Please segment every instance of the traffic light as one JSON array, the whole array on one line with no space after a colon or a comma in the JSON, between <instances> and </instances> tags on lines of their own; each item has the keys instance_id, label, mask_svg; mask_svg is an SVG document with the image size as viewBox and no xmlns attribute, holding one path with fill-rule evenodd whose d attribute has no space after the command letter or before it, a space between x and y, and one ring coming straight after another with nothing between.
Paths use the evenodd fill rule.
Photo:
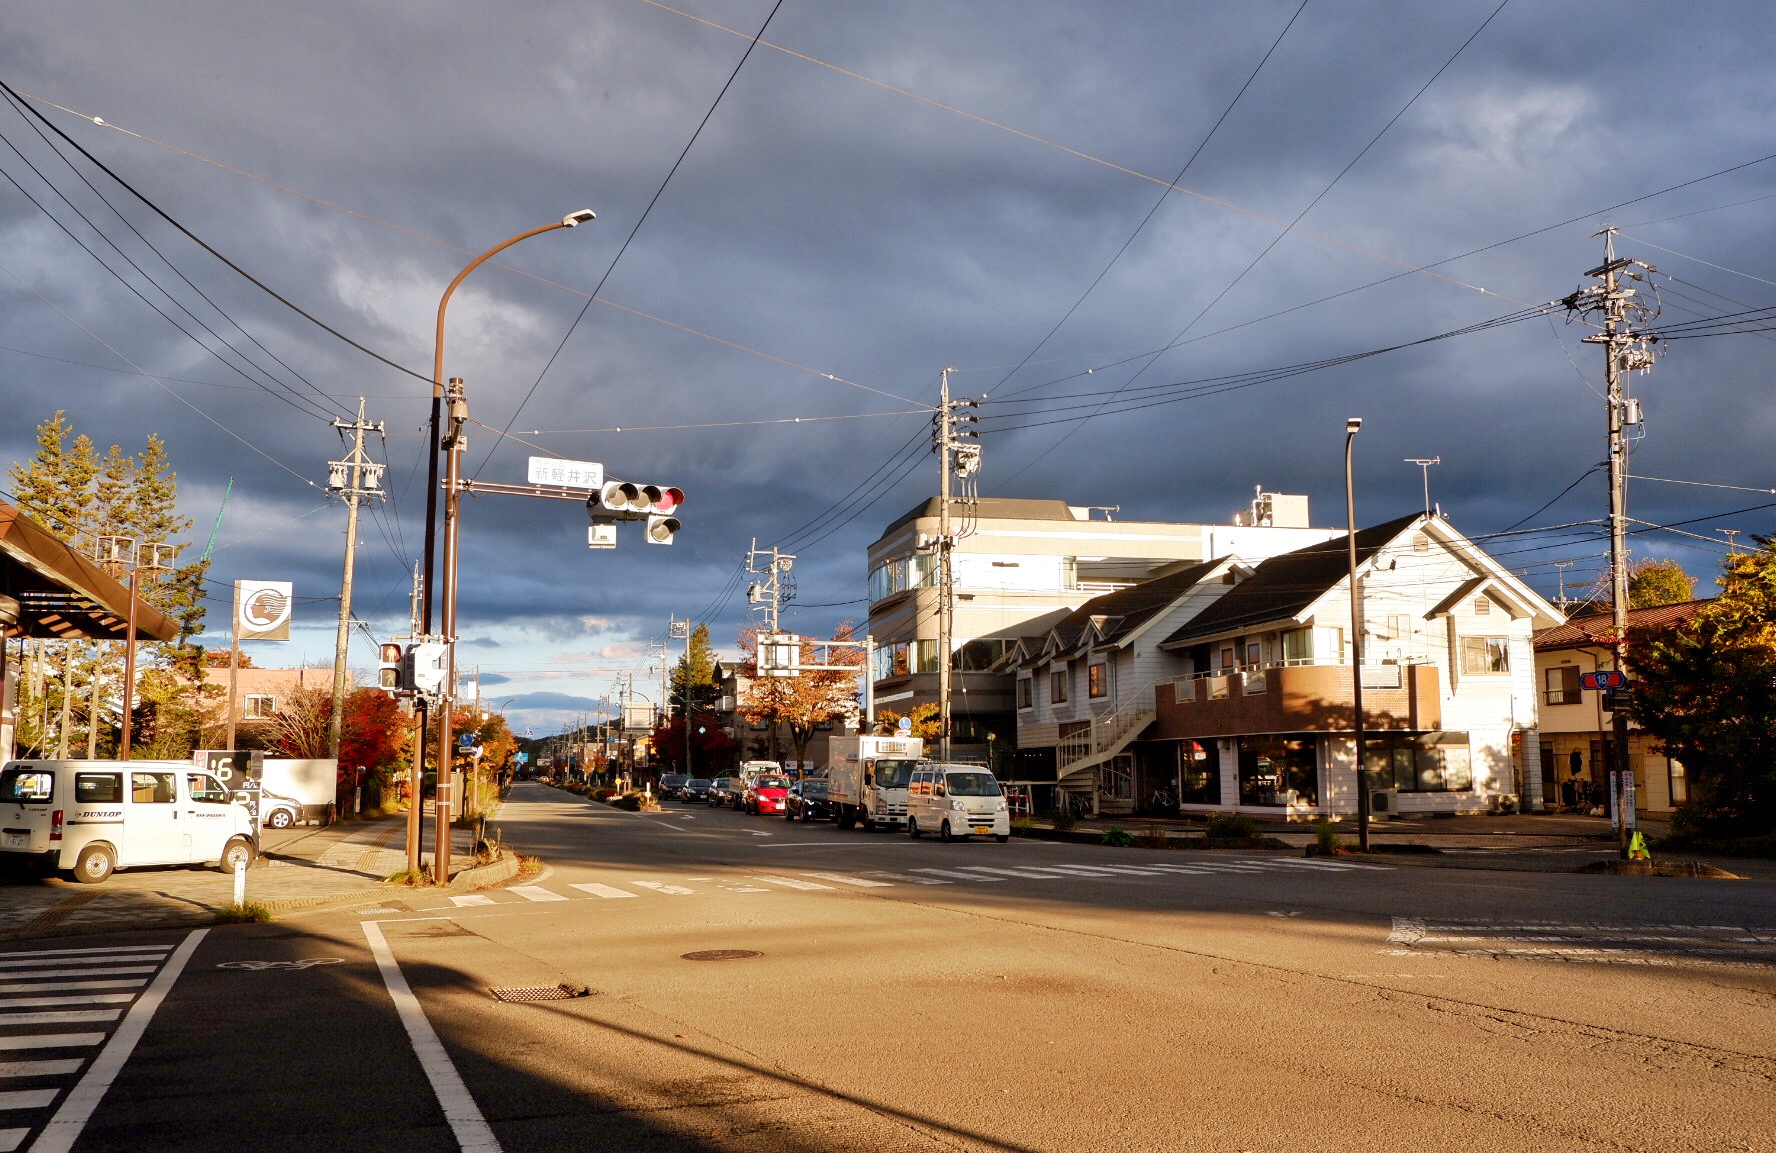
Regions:
<instances>
[{"instance_id":1,"label":"traffic light","mask_svg":"<svg viewBox=\"0 0 1776 1153\"><path fill-rule=\"evenodd\" d=\"M614 520L645 520L645 540L651 544L671 544L682 523L674 514L684 502L684 491L674 487L611 480L586 502L592 524L588 537L588 546L595 548L615 547Z\"/></svg>"},{"instance_id":2,"label":"traffic light","mask_svg":"<svg viewBox=\"0 0 1776 1153\"><path fill-rule=\"evenodd\" d=\"M378 687L386 692L396 693L409 686L404 683L404 648L399 642L387 642L379 645L379 674Z\"/></svg>"},{"instance_id":3,"label":"traffic light","mask_svg":"<svg viewBox=\"0 0 1776 1153\"><path fill-rule=\"evenodd\" d=\"M661 545L669 545L673 543L673 537L682 526L677 517L657 513L648 515L644 538L647 543Z\"/></svg>"}]
</instances>

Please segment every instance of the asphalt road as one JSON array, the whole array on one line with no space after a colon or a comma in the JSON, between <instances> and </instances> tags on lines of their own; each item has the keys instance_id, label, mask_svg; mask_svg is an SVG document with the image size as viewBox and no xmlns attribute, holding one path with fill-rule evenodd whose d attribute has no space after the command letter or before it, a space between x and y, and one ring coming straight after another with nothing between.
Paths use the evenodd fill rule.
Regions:
<instances>
[{"instance_id":1,"label":"asphalt road","mask_svg":"<svg viewBox=\"0 0 1776 1153\"><path fill-rule=\"evenodd\" d=\"M278 924L21 943L0 960L0 989L126 981L101 1008L0 1005L0 1060L77 1066L0 1079L0 1149L153 1150L1032 1150L1769 1150L1776 1140L1776 884L1421 868L1400 860L1318 862L1266 853L1146 852L1031 842L943 844L680 805L660 814L624 814L539 785L519 785L501 816L506 842L547 861L545 872L508 889L465 895L415 893L365 912L319 914ZM26 1014L113 1013L113 1020L38 1021ZM86 1045L19 1040L85 1034ZM99 968L141 971L79 980Z\"/></svg>"}]
</instances>

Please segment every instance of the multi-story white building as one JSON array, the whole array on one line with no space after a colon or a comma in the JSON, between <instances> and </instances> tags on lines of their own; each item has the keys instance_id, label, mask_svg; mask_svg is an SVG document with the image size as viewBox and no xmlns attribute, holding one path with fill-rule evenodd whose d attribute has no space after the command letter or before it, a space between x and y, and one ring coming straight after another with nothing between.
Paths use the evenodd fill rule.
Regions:
<instances>
[{"instance_id":1,"label":"multi-story white building","mask_svg":"<svg viewBox=\"0 0 1776 1153\"><path fill-rule=\"evenodd\" d=\"M1249 508L1224 525L1092 519L1092 509L1054 500L987 498L951 501L955 603L952 636L952 689L953 743L959 755L988 756L992 739L1009 749L1016 726L1010 659L1020 638L1039 633L1092 598L1203 561L1233 555L1254 561L1342 535L1342 530L1309 528L1306 497L1261 493ZM934 497L892 523L869 549L869 630L878 645L873 671L876 706L903 714L936 699L938 647L937 541L942 499Z\"/></svg>"}]
</instances>

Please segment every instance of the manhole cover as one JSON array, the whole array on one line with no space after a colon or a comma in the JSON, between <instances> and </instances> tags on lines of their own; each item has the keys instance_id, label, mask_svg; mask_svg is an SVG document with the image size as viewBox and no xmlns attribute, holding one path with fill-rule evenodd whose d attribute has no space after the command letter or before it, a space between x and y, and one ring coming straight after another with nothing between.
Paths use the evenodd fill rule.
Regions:
<instances>
[{"instance_id":1,"label":"manhole cover","mask_svg":"<svg viewBox=\"0 0 1776 1153\"><path fill-rule=\"evenodd\" d=\"M551 986L504 988L496 988L490 989L491 994L500 1002L534 1002L573 999L588 996L591 992L588 987L559 984Z\"/></svg>"},{"instance_id":2,"label":"manhole cover","mask_svg":"<svg viewBox=\"0 0 1776 1153\"><path fill-rule=\"evenodd\" d=\"M757 957L763 955L759 951L740 949L719 949L698 951L681 955L683 959L698 961L716 961L742 959Z\"/></svg>"}]
</instances>

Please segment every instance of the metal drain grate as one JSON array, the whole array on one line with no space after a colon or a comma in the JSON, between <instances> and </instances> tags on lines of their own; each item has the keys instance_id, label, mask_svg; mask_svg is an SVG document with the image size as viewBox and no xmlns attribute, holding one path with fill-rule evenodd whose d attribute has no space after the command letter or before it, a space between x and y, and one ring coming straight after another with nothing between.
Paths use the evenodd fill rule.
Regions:
<instances>
[{"instance_id":1,"label":"metal drain grate","mask_svg":"<svg viewBox=\"0 0 1776 1153\"><path fill-rule=\"evenodd\" d=\"M693 952L681 955L682 959L697 961L712 961L744 959L762 956L761 952L742 949L718 949Z\"/></svg>"},{"instance_id":2,"label":"metal drain grate","mask_svg":"<svg viewBox=\"0 0 1776 1153\"><path fill-rule=\"evenodd\" d=\"M489 990L495 999L502 1002L534 1002L573 999L590 995L590 989L585 986L571 986L563 984L550 986L505 988L494 988Z\"/></svg>"}]
</instances>

